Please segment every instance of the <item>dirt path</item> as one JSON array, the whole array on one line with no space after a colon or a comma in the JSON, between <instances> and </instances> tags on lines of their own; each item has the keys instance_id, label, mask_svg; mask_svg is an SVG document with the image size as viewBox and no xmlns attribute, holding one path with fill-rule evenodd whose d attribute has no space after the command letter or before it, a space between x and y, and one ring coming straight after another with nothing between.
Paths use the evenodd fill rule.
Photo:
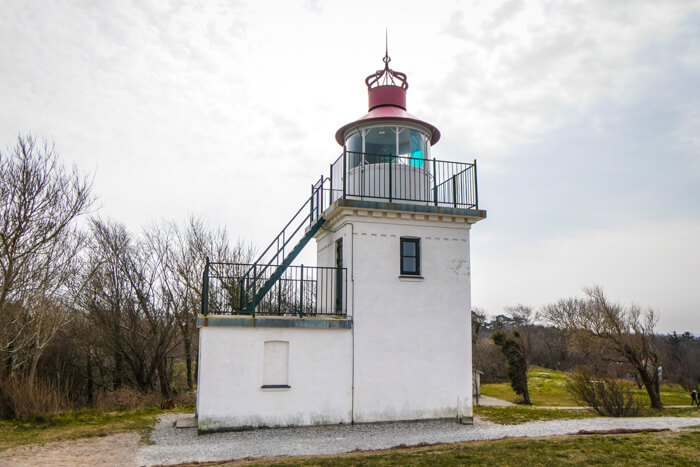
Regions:
<instances>
[{"instance_id":1,"label":"dirt path","mask_svg":"<svg viewBox=\"0 0 700 467\"><path fill-rule=\"evenodd\" d=\"M47 466L90 466L136 466L136 456L141 446L139 433L120 433L102 437L96 437L84 438L76 440L52 442L41 445L32 445L10 449L0 453L0 466L4 467Z\"/></svg>"}]
</instances>

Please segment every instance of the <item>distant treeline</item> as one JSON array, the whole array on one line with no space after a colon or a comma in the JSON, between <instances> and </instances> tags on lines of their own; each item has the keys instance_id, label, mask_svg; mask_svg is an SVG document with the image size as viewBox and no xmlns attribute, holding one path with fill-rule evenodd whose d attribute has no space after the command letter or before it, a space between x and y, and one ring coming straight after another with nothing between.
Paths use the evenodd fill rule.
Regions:
<instances>
[{"instance_id":1,"label":"distant treeline","mask_svg":"<svg viewBox=\"0 0 700 467\"><path fill-rule=\"evenodd\" d=\"M519 323L511 316L500 314L494 317L487 317L483 310L476 309L472 316L474 335L473 362L474 368L484 372L482 382L502 382L507 380L506 365L502 351L493 341L491 336L497 331L524 327L528 346L527 359L530 366L537 366L564 371L572 371L582 367L588 367L597 375L630 379L637 381L637 372L628 363L610 360L603 347L582 345L579 339L567 330L548 325L529 323ZM658 356L658 363L662 368L662 382L677 383L689 391L700 385L700 339L689 332L678 333L674 332L667 335L657 334L653 336L654 353Z\"/></svg>"}]
</instances>

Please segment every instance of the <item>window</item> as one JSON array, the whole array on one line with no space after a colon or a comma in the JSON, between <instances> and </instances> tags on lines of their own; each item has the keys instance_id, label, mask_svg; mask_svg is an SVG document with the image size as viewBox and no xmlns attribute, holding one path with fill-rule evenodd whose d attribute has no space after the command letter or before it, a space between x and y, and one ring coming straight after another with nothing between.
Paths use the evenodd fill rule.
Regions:
<instances>
[{"instance_id":1,"label":"window","mask_svg":"<svg viewBox=\"0 0 700 467\"><path fill-rule=\"evenodd\" d=\"M289 388L289 341L265 341L264 346L263 389L268 388L278 389Z\"/></svg>"},{"instance_id":2,"label":"window","mask_svg":"<svg viewBox=\"0 0 700 467\"><path fill-rule=\"evenodd\" d=\"M386 163L391 159L391 163L404 164L419 167L423 167L430 154L430 147L429 136L423 132L416 129L400 126L379 126L362 129L347 135L345 142L345 148L347 155L347 162L350 169L363 165ZM385 156L401 156L397 159Z\"/></svg>"},{"instance_id":3,"label":"window","mask_svg":"<svg viewBox=\"0 0 700 467\"><path fill-rule=\"evenodd\" d=\"M406 238L402 237L400 240L400 246L401 262L400 267L401 275L409 275L420 276L420 239L416 238Z\"/></svg>"}]
</instances>

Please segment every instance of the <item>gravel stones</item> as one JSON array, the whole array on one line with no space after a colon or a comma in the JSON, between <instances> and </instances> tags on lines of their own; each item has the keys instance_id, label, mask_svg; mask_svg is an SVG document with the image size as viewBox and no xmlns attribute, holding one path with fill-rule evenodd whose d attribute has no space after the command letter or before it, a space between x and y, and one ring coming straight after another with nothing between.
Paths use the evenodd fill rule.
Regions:
<instances>
[{"instance_id":1,"label":"gravel stones","mask_svg":"<svg viewBox=\"0 0 700 467\"><path fill-rule=\"evenodd\" d=\"M357 450L372 450L389 448L400 445L414 445L424 443L447 443L463 441L497 439L505 437L537 437L572 434L582 431L629 429L672 429L700 425L700 417L601 418L529 422L519 425L501 425L476 421L474 425L462 425L449 421L429 421L260 429L255 430L198 435L195 428L174 428L178 419L192 416L184 414L168 414L161 417L151 436L152 445L144 446L137 457L138 465L163 465L187 462L198 462L228 460L247 457L337 454Z\"/></svg>"}]
</instances>

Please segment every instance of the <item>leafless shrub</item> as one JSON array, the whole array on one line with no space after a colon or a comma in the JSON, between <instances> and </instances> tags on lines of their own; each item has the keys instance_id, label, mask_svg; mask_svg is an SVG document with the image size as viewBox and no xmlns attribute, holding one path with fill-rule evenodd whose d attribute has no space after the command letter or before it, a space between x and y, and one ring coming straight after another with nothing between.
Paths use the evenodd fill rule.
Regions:
<instances>
[{"instance_id":1,"label":"leafless shrub","mask_svg":"<svg viewBox=\"0 0 700 467\"><path fill-rule=\"evenodd\" d=\"M599 286L584 289L585 297L563 299L554 304L544 306L543 315L551 324L570 333L573 340L578 342L578 346L600 349L600 358L610 363L631 366L648 392L651 408L662 408L660 394L659 361L655 340L655 327L658 319L653 309L643 313L637 305L624 306L610 301Z\"/></svg>"},{"instance_id":2,"label":"leafless shrub","mask_svg":"<svg viewBox=\"0 0 700 467\"><path fill-rule=\"evenodd\" d=\"M66 391L51 382L39 379L33 380L23 375L17 375L10 378L0 379L0 418L14 418L27 419L55 414L70 407Z\"/></svg>"},{"instance_id":3,"label":"leafless shrub","mask_svg":"<svg viewBox=\"0 0 700 467\"><path fill-rule=\"evenodd\" d=\"M144 393L134 388L128 387L123 387L118 389L110 391L100 391L96 393L93 408L103 411L133 409L140 409L159 405L161 401L160 393L152 392Z\"/></svg>"},{"instance_id":4,"label":"leafless shrub","mask_svg":"<svg viewBox=\"0 0 700 467\"><path fill-rule=\"evenodd\" d=\"M585 369L578 369L567 384L566 389L573 399L578 403L589 407L601 416L624 417L637 416L642 407L642 402L633 396L630 385L616 379L607 377L596 377L589 371Z\"/></svg>"}]
</instances>

